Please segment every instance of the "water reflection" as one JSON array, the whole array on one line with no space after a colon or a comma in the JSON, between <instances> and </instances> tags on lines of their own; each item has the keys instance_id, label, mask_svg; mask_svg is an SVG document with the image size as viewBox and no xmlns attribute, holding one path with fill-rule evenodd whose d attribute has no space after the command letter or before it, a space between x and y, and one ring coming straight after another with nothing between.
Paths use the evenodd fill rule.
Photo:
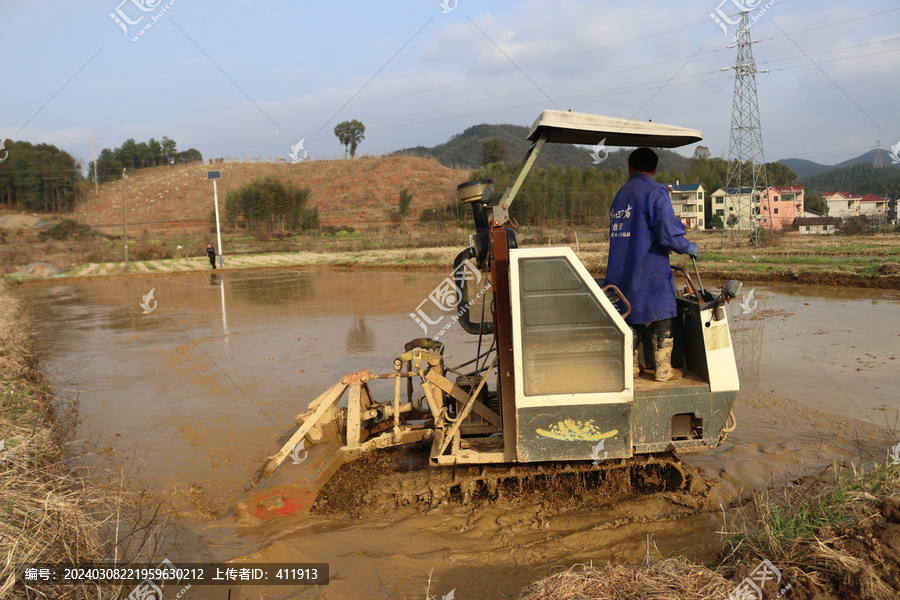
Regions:
<instances>
[{"instance_id":1,"label":"water reflection","mask_svg":"<svg viewBox=\"0 0 900 600\"><path fill-rule=\"evenodd\" d=\"M349 328L346 337L345 347L348 354L369 354L373 353L375 346L375 332L367 326L366 318L357 318Z\"/></svg>"}]
</instances>

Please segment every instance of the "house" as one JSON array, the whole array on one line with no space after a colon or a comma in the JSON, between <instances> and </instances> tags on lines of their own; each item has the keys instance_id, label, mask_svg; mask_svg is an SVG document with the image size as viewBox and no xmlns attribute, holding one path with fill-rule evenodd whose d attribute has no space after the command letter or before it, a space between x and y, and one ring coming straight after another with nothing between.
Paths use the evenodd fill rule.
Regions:
<instances>
[{"instance_id":1,"label":"house","mask_svg":"<svg viewBox=\"0 0 900 600\"><path fill-rule=\"evenodd\" d=\"M740 228L749 230L751 223L751 217L759 217L759 196L751 198L752 187L742 187L740 188L720 188L711 195L712 209L712 215L721 217L725 225L730 227L729 220L733 215L736 219L740 215ZM737 222L733 220L734 228L738 227Z\"/></svg>"},{"instance_id":2,"label":"house","mask_svg":"<svg viewBox=\"0 0 900 600\"><path fill-rule=\"evenodd\" d=\"M705 204L705 193L702 184L689 184L681 185L677 180L675 185L666 185L675 214L684 224L687 231L704 228Z\"/></svg>"},{"instance_id":3,"label":"house","mask_svg":"<svg viewBox=\"0 0 900 600\"><path fill-rule=\"evenodd\" d=\"M795 219L803 215L805 189L801 187L774 187L770 186L761 194L760 211L760 227L772 230L782 230L791 225Z\"/></svg>"},{"instance_id":4,"label":"house","mask_svg":"<svg viewBox=\"0 0 900 600\"><path fill-rule=\"evenodd\" d=\"M860 216L860 201L863 197L859 194L853 194L846 192L836 191L823 194L823 200L827 203L829 216L837 218L848 218Z\"/></svg>"},{"instance_id":5,"label":"house","mask_svg":"<svg viewBox=\"0 0 900 600\"><path fill-rule=\"evenodd\" d=\"M831 217L817 216L805 216L809 213L804 213L804 216L795 218L791 228L803 235L816 234L834 234L836 231L835 218Z\"/></svg>"},{"instance_id":6,"label":"house","mask_svg":"<svg viewBox=\"0 0 900 600\"><path fill-rule=\"evenodd\" d=\"M884 219L888 212L888 202L885 198L876 196L870 193L861 198L859 202L860 214L871 219Z\"/></svg>"}]
</instances>

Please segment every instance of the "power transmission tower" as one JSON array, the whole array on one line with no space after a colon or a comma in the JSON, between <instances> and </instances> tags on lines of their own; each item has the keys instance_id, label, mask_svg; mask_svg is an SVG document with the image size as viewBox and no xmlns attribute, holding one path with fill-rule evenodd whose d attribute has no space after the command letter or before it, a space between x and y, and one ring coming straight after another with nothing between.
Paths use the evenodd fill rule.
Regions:
<instances>
[{"instance_id":1,"label":"power transmission tower","mask_svg":"<svg viewBox=\"0 0 900 600\"><path fill-rule=\"evenodd\" d=\"M728 170L726 178L725 201L728 220L734 213L740 242L745 230L754 245L758 245L760 236L759 221L761 194L768 188L763 149L755 76L757 72L764 73L769 71L757 71L752 52L751 44L759 41L751 41L749 13L743 11L736 35L736 43L728 48L737 47L737 56L734 66L735 76Z\"/></svg>"},{"instance_id":2,"label":"power transmission tower","mask_svg":"<svg viewBox=\"0 0 900 600\"><path fill-rule=\"evenodd\" d=\"M874 162L874 168L882 168L883 166L882 158L881 153L881 140L877 140L875 148L876 152Z\"/></svg>"}]
</instances>

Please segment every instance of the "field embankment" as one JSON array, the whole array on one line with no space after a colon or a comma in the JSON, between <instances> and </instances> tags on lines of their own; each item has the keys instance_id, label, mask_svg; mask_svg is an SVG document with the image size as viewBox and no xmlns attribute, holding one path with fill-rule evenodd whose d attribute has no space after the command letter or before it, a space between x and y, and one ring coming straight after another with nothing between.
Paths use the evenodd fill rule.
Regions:
<instances>
[{"instance_id":1,"label":"field embankment","mask_svg":"<svg viewBox=\"0 0 900 600\"><path fill-rule=\"evenodd\" d=\"M702 232L688 234L700 247L699 266L704 285L734 279L749 282L778 282L888 289L900 289L900 234L860 236L804 236L797 234L781 234L756 247L723 237L720 233ZM235 230L223 236L225 268L320 266L449 270L457 253L468 244L469 230L464 223L406 224L356 231L351 229L319 231L265 241ZM90 235L77 239L39 241L37 231L0 231L4 244L0 246L0 273L17 274L30 262L48 262L60 268L64 276L101 276L211 269L204 252L206 240L216 241L209 233L185 239L166 237L145 237L129 244L129 264L126 272L121 241ZM569 245L592 272L601 277L605 271L608 245L603 232L563 227L522 227L518 236L520 247ZM694 278L694 268L686 256L673 255L673 264L685 267Z\"/></svg>"},{"instance_id":2,"label":"field embankment","mask_svg":"<svg viewBox=\"0 0 900 600\"><path fill-rule=\"evenodd\" d=\"M65 428L51 404L52 392L38 365L34 334L18 302L10 296L4 284L0 285L0 458L0 598L58 597L60 588L36 583L30 591L15 583L17 568L24 563L49 562L67 562L78 563L99 562L103 536L98 522L91 517L88 508L89 500L78 480L72 476L65 462ZM78 599L113 597L100 589L69 589L69 598Z\"/></svg>"}]
</instances>

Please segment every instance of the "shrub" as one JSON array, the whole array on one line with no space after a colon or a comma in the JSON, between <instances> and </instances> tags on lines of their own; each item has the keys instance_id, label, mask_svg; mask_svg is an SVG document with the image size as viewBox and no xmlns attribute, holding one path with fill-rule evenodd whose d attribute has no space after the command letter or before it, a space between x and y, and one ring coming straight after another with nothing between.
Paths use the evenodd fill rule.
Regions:
<instances>
[{"instance_id":1,"label":"shrub","mask_svg":"<svg viewBox=\"0 0 900 600\"><path fill-rule=\"evenodd\" d=\"M42 242L52 239L62 241L82 241L90 239L98 235L89 225L79 222L74 219L64 219L64 220L48 225L44 231L40 232L38 238Z\"/></svg>"}]
</instances>

